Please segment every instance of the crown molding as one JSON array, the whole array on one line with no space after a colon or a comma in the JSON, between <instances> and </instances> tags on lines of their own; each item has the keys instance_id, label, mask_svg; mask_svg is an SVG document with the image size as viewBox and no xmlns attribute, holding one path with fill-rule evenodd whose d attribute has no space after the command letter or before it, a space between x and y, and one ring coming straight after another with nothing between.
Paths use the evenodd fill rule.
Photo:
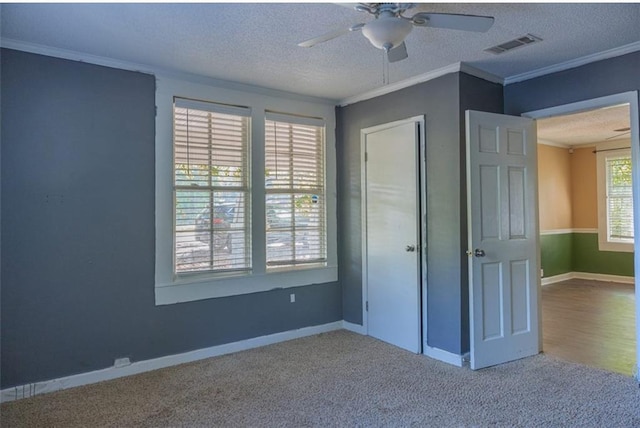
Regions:
<instances>
[{"instance_id":1,"label":"crown molding","mask_svg":"<svg viewBox=\"0 0 640 428\"><path fill-rule=\"evenodd\" d=\"M141 64L117 60L110 58L59 48L22 41L3 37L0 41L0 47L15 50L47 56L88 63L113 68L149 74L156 74L156 70L151 67Z\"/></svg>"},{"instance_id":2,"label":"crown molding","mask_svg":"<svg viewBox=\"0 0 640 428\"><path fill-rule=\"evenodd\" d=\"M0 38L0 47L20 51L92 64L102 66L153 75L157 77L164 77L223 88L275 97L327 105L336 105L337 100L298 94L291 92L219 79L168 69L133 62L123 61L76 51L58 48L7 38Z\"/></svg>"},{"instance_id":3,"label":"crown molding","mask_svg":"<svg viewBox=\"0 0 640 428\"><path fill-rule=\"evenodd\" d=\"M504 79L504 86L524 81L550 74L574 68L591 63L635 52L640 50L640 41L632 43L575 59L545 67L535 70L508 77Z\"/></svg>"},{"instance_id":4,"label":"crown molding","mask_svg":"<svg viewBox=\"0 0 640 428\"><path fill-rule=\"evenodd\" d=\"M461 71L461 63L457 63L422 74L397 82L386 85L354 96L348 97L339 101L338 105L342 107L362 101L370 99L403 89L421 83L452 73Z\"/></svg>"},{"instance_id":5,"label":"crown molding","mask_svg":"<svg viewBox=\"0 0 640 428\"><path fill-rule=\"evenodd\" d=\"M415 76L365 92L361 94L345 98L339 101L338 105L342 107L362 101L374 98L380 96L422 83L451 73L462 72L495 83L503 84L503 79L498 76L492 74L478 69L468 64L459 62L438 69Z\"/></svg>"},{"instance_id":6,"label":"crown molding","mask_svg":"<svg viewBox=\"0 0 640 428\"><path fill-rule=\"evenodd\" d=\"M549 140L542 139L538 139L537 142L539 144L555 147L567 149L571 148L571 146L567 144L562 143Z\"/></svg>"},{"instance_id":7,"label":"crown molding","mask_svg":"<svg viewBox=\"0 0 640 428\"><path fill-rule=\"evenodd\" d=\"M460 67L460 71L465 73L482 79L490 82L499 84L504 86L504 78L488 72L477 68L467 63L462 62Z\"/></svg>"}]
</instances>

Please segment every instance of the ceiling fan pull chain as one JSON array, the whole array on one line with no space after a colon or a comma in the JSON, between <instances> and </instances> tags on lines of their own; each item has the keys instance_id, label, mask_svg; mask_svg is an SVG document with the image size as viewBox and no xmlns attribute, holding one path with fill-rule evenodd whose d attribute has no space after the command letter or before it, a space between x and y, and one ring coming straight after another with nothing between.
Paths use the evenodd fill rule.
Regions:
<instances>
[{"instance_id":1,"label":"ceiling fan pull chain","mask_svg":"<svg viewBox=\"0 0 640 428\"><path fill-rule=\"evenodd\" d=\"M384 63L384 55L382 58L382 85L384 86L386 83L386 79Z\"/></svg>"},{"instance_id":2,"label":"ceiling fan pull chain","mask_svg":"<svg viewBox=\"0 0 640 428\"><path fill-rule=\"evenodd\" d=\"M382 84L384 85L388 85L389 83L389 63L386 50L381 52L383 52L382 59Z\"/></svg>"},{"instance_id":3,"label":"ceiling fan pull chain","mask_svg":"<svg viewBox=\"0 0 640 428\"><path fill-rule=\"evenodd\" d=\"M383 57L384 65L385 65L386 83L384 84L388 85L390 82L390 74L389 65L388 54L385 50Z\"/></svg>"}]
</instances>

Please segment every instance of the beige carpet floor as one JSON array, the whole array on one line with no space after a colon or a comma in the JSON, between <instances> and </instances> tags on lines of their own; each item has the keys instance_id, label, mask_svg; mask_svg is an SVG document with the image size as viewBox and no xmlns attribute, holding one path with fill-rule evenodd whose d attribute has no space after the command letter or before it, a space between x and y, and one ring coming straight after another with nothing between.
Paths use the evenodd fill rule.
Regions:
<instances>
[{"instance_id":1,"label":"beige carpet floor","mask_svg":"<svg viewBox=\"0 0 640 428\"><path fill-rule=\"evenodd\" d=\"M345 331L337 331L115 380L3 404L0 408L1 427L245 427L368 426L473 427L477 426L596 427L640 427L640 392L637 382L630 377L563 361L542 355L475 372L465 368L458 368L404 351L382 342Z\"/></svg>"}]
</instances>

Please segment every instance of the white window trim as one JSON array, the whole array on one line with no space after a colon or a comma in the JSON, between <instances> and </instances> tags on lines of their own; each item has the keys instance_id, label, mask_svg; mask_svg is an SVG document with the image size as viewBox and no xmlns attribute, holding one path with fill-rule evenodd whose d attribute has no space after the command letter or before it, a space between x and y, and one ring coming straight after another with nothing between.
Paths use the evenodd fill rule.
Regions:
<instances>
[{"instance_id":1,"label":"white window trim","mask_svg":"<svg viewBox=\"0 0 640 428\"><path fill-rule=\"evenodd\" d=\"M622 140L596 144L597 182L597 200L598 222L598 246L600 251L629 252L634 252L634 243L608 241L607 218L606 181L606 158L612 154L627 154L631 156L630 140Z\"/></svg>"},{"instance_id":2,"label":"white window trim","mask_svg":"<svg viewBox=\"0 0 640 428\"><path fill-rule=\"evenodd\" d=\"M155 273L155 305L161 305L260 292L276 289L332 282L337 281L337 223L335 128L335 110L333 105L302 100L282 98L275 96L211 86L164 77L156 77L156 130L155 153L156 157L155 196L155 220L156 242ZM251 107L251 120L252 150L250 154L252 167L251 188L252 201L253 267L251 273L241 274L175 275L173 271L173 132L172 125L174 96L234 105L243 105ZM264 165L264 134L265 114L267 110L287 112L313 117L321 117L325 119L326 168L327 266L304 266L284 271L279 270L267 272L265 260Z\"/></svg>"}]
</instances>

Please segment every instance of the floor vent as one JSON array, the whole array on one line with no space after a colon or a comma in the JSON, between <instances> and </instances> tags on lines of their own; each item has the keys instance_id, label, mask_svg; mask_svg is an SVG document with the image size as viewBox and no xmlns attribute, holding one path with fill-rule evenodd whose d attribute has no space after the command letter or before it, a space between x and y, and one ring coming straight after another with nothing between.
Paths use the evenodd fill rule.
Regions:
<instances>
[{"instance_id":1,"label":"floor vent","mask_svg":"<svg viewBox=\"0 0 640 428\"><path fill-rule=\"evenodd\" d=\"M542 41L542 39L530 34L526 35L518 38L489 48L485 49L485 51L495 54L501 54L506 52L523 46Z\"/></svg>"}]
</instances>

